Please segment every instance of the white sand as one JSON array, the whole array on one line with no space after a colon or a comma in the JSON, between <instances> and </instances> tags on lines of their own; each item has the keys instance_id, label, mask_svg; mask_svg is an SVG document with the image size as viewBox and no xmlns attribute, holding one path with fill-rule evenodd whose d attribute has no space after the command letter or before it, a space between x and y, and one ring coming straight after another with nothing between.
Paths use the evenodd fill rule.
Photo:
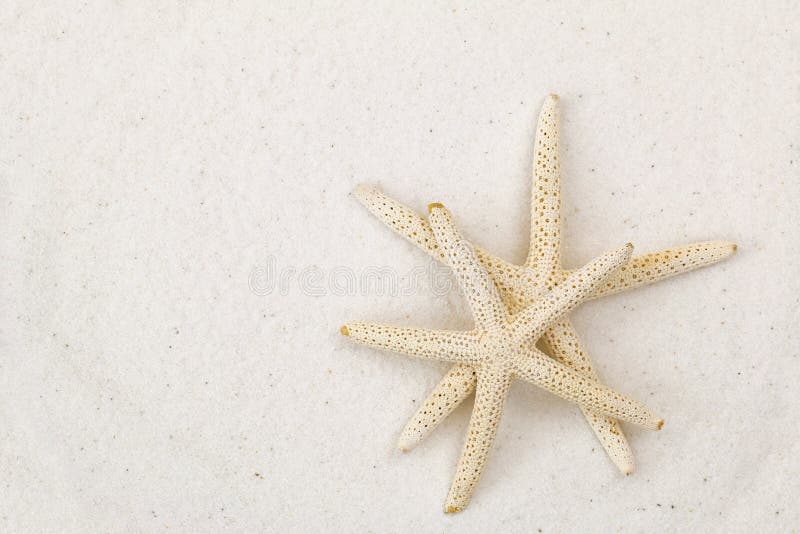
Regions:
<instances>
[{"instance_id":1,"label":"white sand","mask_svg":"<svg viewBox=\"0 0 800 534\"><path fill-rule=\"evenodd\" d=\"M0 371L0 531L116 532L321 531L417 532L711 531L786 531L797 528L800 460L798 306L800 62L797 9L782 0L749 12L718 1L653 9L626 4L478 8L474 6L361 8L322 3L298 8L132 6L33 7L14 1L0 13L0 177L2 256ZM533 128L543 96L561 94L565 264L578 265L605 250L631 240L639 253L695 240L724 239L739 242L738 256L722 264L648 288L586 304L573 318L605 382L651 405L667 419L659 434L625 426L639 462L633 477L619 476L574 406L520 382L514 385L489 466L467 512L447 517L441 510L460 450L470 406L464 406L418 450L403 455L394 448L402 425L446 367L356 347L337 333L344 319L366 319L434 327L467 328L470 318L457 291L438 296L426 281L410 294L391 296L369 290L345 297L314 279L385 267L407 276L430 261L376 222L348 193L359 182L370 182L421 211L432 200L446 203L468 238L515 262L526 249ZM276 270L296 269L284 294L257 285L272 257Z\"/></svg>"}]
</instances>

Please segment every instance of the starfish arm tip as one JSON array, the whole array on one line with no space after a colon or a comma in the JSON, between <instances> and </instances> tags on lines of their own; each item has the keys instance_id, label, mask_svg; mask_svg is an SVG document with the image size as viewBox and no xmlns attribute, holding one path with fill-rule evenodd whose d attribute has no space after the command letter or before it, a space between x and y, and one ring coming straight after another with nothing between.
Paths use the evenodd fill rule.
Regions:
<instances>
[{"instance_id":1,"label":"starfish arm tip","mask_svg":"<svg viewBox=\"0 0 800 534\"><path fill-rule=\"evenodd\" d=\"M713 247L711 251L714 261L708 263L713 263L730 257L736 253L738 249L738 244L731 242L714 242Z\"/></svg>"},{"instance_id":2,"label":"starfish arm tip","mask_svg":"<svg viewBox=\"0 0 800 534\"><path fill-rule=\"evenodd\" d=\"M350 332L347 326L346 325L342 325L340 329L340 333L345 336L349 336L350 334Z\"/></svg>"},{"instance_id":3,"label":"starfish arm tip","mask_svg":"<svg viewBox=\"0 0 800 534\"><path fill-rule=\"evenodd\" d=\"M711 253L715 253L717 260L724 259L732 255L737 252L738 248L738 243L719 241L717 242L710 242Z\"/></svg>"},{"instance_id":4,"label":"starfish arm tip","mask_svg":"<svg viewBox=\"0 0 800 534\"><path fill-rule=\"evenodd\" d=\"M428 209L427 207L429 213L432 213L434 209L444 209L444 205L440 203L436 202L437 203L432 203L428 205Z\"/></svg>"},{"instance_id":5,"label":"starfish arm tip","mask_svg":"<svg viewBox=\"0 0 800 534\"><path fill-rule=\"evenodd\" d=\"M374 187L368 184L362 183L356 185L353 191L354 196L363 204L367 204L373 196L377 194L378 190Z\"/></svg>"},{"instance_id":6,"label":"starfish arm tip","mask_svg":"<svg viewBox=\"0 0 800 534\"><path fill-rule=\"evenodd\" d=\"M399 450L405 453L410 452L418 444L418 440L411 438L407 436L402 436L399 440L397 445Z\"/></svg>"},{"instance_id":7,"label":"starfish arm tip","mask_svg":"<svg viewBox=\"0 0 800 534\"><path fill-rule=\"evenodd\" d=\"M634 245L632 243L628 242L626 245L627 249L631 250L631 252L634 248Z\"/></svg>"},{"instance_id":8,"label":"starfish arm tip","mask_svg":"<svg viewBox=\"0 0 800 534\"><path fill-rule=\"evenodd\" d=\"M659 420L656 424L656 430L661 430L664 424L664 420L663 419L659 419Z\"/></svg>"},{"instance_id":9,"label":"starfish arm tip","mask_svg":"<svg viewBox=\"0 0 800 534\"><path fill-rule=\"evenodd\" d=\"M560 99L559 95L555 93L551 93L549 96L552 100L557 101Z\"/></svg>"},{"instance_id":10,"label":"starfish arm tip","mask_svg":"<svg viewBox=\"0 0 800 534\"><path fill-rule=\"evenodd\" d=\"M462 511L463 509L462 507L451 505L447 505L445 508L445 513L456 513Z\"/></svg>"},{"instance_id":11,"label":"starfish arm tip","mask_svg":"<svg viewBox=\"0 0 800 534\"><path fill-rule=\"evenodd\" d=\"M632 454L613 457L612 460L623 475L627 477L633 474L635 470L635 466L634 461Z\"/></svg>"}]
</instances>

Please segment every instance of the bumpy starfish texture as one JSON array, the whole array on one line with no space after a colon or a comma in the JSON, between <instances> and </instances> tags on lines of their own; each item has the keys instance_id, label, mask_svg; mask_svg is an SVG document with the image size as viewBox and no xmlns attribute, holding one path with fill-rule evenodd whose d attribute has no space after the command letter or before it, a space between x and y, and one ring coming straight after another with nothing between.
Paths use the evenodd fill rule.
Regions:
<instances>
[{"instance_id":1,"label":"bumpy starfish texture","mask_svg":"<svg viewBox=\"0 0 800 534\"><path fill-rule=\"evenodd\" d=\"M536 134L531 207L531 234L528 258L523 265L513 265L475 246L477 256L496 284L503 300L512 314L536 302L542 292L561 285L571 272L562 268L560 260L560 175L558 159L558 121L557 96L551 95L545 102L539 117ZM736 250L736 244L724 242L702 242L668 249L636 257L598 288L590 298L596 298L645 285L724 260ZM431 432L464 400L475 390L477 373L469 366L456 364L443 378L428 396L403 430L399 443L401 450L409 450ZM359 186L356 191L357 198L379 219L438 260L447 263L447 258L439 246L428 222L414 211L371 187ZM598 377L570 321L565 316L544 333L544 346L556 360L594 380ZM611 459L623 473L630 474L634 467L632 451L617 421L582 407L584 415Z\"/></svg>"},{"instance_id":2,"label":"bumpy starfish texture","mask_svg":"<svg viewBox=\"0 0 800 534\"><path fill-rule=\"evenodd\" d=\"M349 323L342 327L342 333L362 344L419 357L451 362L471 367L475 371L477 387L476 399L463 451L445 506L447 512L459 511L467 505L482 472L495 437L507 392L514 377L528 381L595 412L653 429L661 429L663 420L642 404L614 391L543 354L532 345L552 323L587 298L629 261L632 248L630 244L605 254L572 273L559 285L541 295L534 304L512 315L503 301L497 288L471 246L460 235L453 224L450 214L440 203L429 206L430 224L436 240L436 248L444 254L469 304L475 323L474 330L464 332L431 330L358 322Z\"/></svg>"}]
</instances>

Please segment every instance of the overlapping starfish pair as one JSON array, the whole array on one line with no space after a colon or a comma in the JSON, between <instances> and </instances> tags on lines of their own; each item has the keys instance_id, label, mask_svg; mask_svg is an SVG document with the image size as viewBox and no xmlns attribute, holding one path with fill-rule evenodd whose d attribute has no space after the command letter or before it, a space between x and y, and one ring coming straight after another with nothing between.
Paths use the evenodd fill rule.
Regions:
<instances>
[{"instance_id":1,"label":"overlapping starfish pair","mask_svg":"<svg viewBox=\"0 0 800 534\"><path fill-rule=\"evenodd\" d=\"M453 270L472 311L476 327L469 331L439 331L356 322L342 326L342 333L363 344L415 356L451 362L455 364L432 391L402 432L399 445L402 450L411 450L477 388L465 444L445 506L446 513L460 511L468 504L482 471L495 436L507 391L513 378L529 381L580 405L584 415L613 462L626 475L633 471L633 454L617 420L621 419L652 429L660 429L663 421L645 406L602 385L566 314L581 302L650 283L720 261L734 253L736 244L721 242L696 243L631 258L632 244L602 255L579 270L563 270L560 259L560 175L558 157L558 97L552 94L545 102L538 121L535 143L529 256L523 265L513 265L469 244L455 228L449 211L440 204L429 205L429 220L373 188L360 186L355 193L359 200L383 222ZM535 347L540 337L550 356Z\"/></svg>"}]
</instances>

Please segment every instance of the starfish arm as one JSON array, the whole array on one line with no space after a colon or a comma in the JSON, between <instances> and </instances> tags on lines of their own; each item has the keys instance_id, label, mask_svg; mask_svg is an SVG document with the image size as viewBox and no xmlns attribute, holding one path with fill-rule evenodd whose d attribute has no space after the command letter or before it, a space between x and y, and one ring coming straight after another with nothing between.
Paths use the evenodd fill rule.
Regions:
<instances>
[{"instance_id":1,"label":"starfish arm","mask_svg":"<svg viewBox=\"0 0 800 534\"><path fill-rule=\"evenodd\" d=\"M355 190L355 196L367 209L381 221L397 233L419 247L433 258L447 265L448 261L443 251L438 245L432 229L427 220L407 206L386 195L376 188L361 183ZM479 260L484 266L493 280L497 283L504 299L513 298L516 283L523 269L486 252L479 247L475 246L475 251Z\"/></svg>"},{"instance_id":2,"label":"starfish arm","mask_svg":"<svg viewBox=\"0 0 800 534\"><path fill-rule=\"evenodd\" d=\"M472 246L460 235L453 222L451 214L443 205L437 203L429 205L430 223L436 237L438 244L443 250L464 294L468 301L476 324L479 328L488 329L498 328L502 324L506 323L508 314L497 288L484 267L480 263Z\"/></svg>"},{"instance_id":3,"label":"starfish arm","mask_svg":"<svg viewBox=\"0 0 800 534\"><path fill-rule=\"evenodd\" d=\"M462 402L475 390L477 375L473 367L463 364L457 364L452 367L429 394L415 414L410 418L401 435L398 446L404 452L410 451L429 434Z\"/></svg>"},{"instance_id":4,"label":"starfish arm","mask_svg":"<svg viewBox=\"0 0 800 534\"><path fill-rule=\"evenodd\" d=\"M728 242L712 241L714 242L702 242L666 249L656 252L633 257L630 262L598 289L592 297L595 298L650 284L676 275L681 274L722 261L732 255L738 249L736 244Z\"/></svg>"},{"instance_id":5,"label":"starfish arm","mask_svg":"<svg viewBox=\"0 0 800 534\"><path fill-rule=\"evenodd\" d=\"M514 360L515 375L519 378L531 382L561 397L581 405L592 411L623 420L653 430L659 430L663 424L663 420L641 403L611 389L555 361L536 349L532 349L523 357Z\"/></svg>"},{"instance_id":6,"label":"starfish arm","mask_svg":"<svg viewBox=\"0 0 800 534\"><path fill-rule=\"evenodd\" d=\"M352 338L356 343L426 359L432 359L457 363L474 363L478 361L478 347L477 338L474 332L435 330L360 322L351 322L341 327L341 333Z\"/></svg>"},{"instance_id":7,"label":"starfish arm","mask_svg":"<svg viewBox=\"0 0 800 534\"><path fill-rule=\"evenodd\" d=\"M543 339L549 348L554 359L593 380L598 381L598 376L583 348L576 332L569 319L563 318L552 325L550 329L544 334ZM583 414L611 460L623 474L628 475L634 471L634 460L633 453L619 423L616 419L592 411L581 405Z\"/></svg>"},{"instance_id":8,"label":"starfish arm","mask_svg":"<svg viewBox=\"0 0 800 534\"><path fill-rule=\"evenodd\" d=\"M445 511L449 513L461 511L468 504L484 468L495 438L509 386L512 378L507 372L491 368L483 368L478 374L475 402L468 429L462 454L458 464L455 476L446 500Z\"/></svg>"},{"instance_id":9,"label":"starfish arm","mask_svg":"<svg viewBox=\"0 0 800 534\"><path fill-rule=\"evenodd\" d=\"M625 246L608 252L600 256L582 268L574 272L563 282L554 288L533 304L516 315L512 326L515 338L519 342L530 339L537 340L555 320L574 308L589 297L607 280L629 261L633 247L630 243Z\"/></svg>"},{"instance_id":10,"label":"starfish arm","mask_svg":"<svg viewBox=\"0 0 800 534\"><path fill-rule=\"evenodd\" d=\"M538 119L534 145L533 184L532 185L530 246L526 266L533 269L545 279L555 277L560 265L560 164L558 158L559 124L558 95L551 95L545 100Z\"/></svg>"},{"instance_id":11,"label":"starfish arm","mask_svg":"<svg viewBox=\"0 0 800 534\"><path fill-rule=\"evenodd\" d=\"M384 194L376 188L362 184L357 186L354 193L359 202L367 208L372 214L389 227L437 260L447 264L447 260L443 252L438 246L436 239L428 221L410 208Z\"/></svg>"}]
</instances>

